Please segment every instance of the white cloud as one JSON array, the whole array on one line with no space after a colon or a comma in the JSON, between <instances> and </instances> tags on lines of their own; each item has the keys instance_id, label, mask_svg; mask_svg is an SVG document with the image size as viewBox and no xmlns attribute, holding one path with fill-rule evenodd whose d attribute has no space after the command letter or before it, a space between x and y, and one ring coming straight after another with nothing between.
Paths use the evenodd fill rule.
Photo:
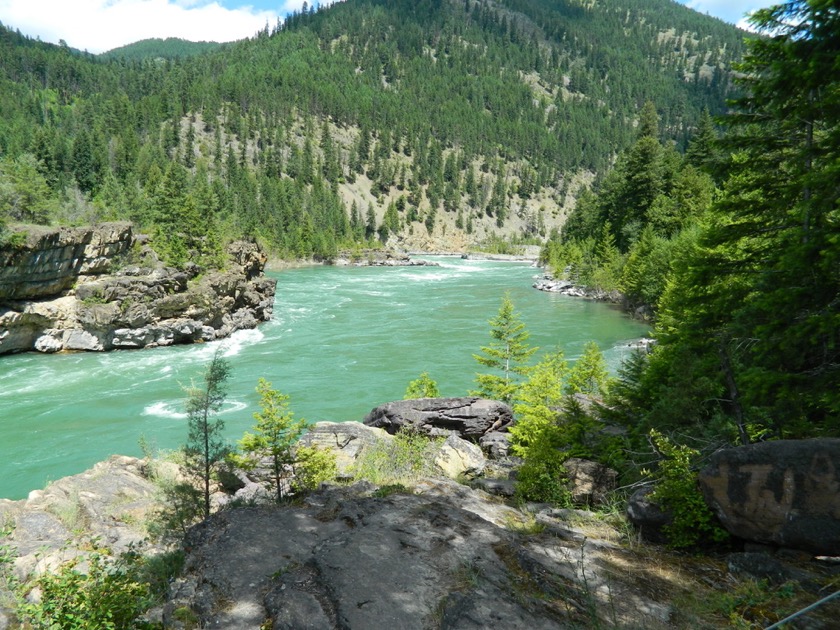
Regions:
<instances>
[{"instance_id":1,"label":"white cloud","mask_svg":"<svg viewBox=\"0 0 840 630\"><path fill-rule=\"evenodd\" d=\"M277 21L279 12L254 9L251 5L229 10L218 3L205 0L72 0L0 0L0 19L6 26L22 30L24 34L54 43L62 39L72 47L98 53L146 38L178 37L194 41L231 41L252 36L268 24L272 27ZM298 4L293 0L289 4Z\"/></svg>"},{"instance_id":2,"label":"white cloud","mask_svg":"<svg viewBox=\"0 0 840 630\"><path fill-rule=\"evenodd\" d=\"M744 27L746 23L745 16L756 9L772 5L776 3L774 0L679 0L691 8L702 13L707 13L731 23Z\"/></svg>"}]
</instances>

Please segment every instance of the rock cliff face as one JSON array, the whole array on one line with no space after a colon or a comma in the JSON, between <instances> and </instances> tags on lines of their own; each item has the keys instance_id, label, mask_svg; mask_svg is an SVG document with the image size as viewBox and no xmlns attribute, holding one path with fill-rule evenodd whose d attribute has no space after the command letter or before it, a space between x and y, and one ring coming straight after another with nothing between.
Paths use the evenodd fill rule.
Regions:
<instances>
[{"instance_id":1,"label":"rock cliff face","mask_svg":"<svg viewBox=\"0 0 840 630\"><path fill-rule=\"evenodd\" d=\"M236 330L253 327L272 316L275 282L262 276L267 256L253 243L236 242L228 248L230 259L226 269L199 275L200 269L196 266L180 271L160 265L150 250L138 252L130 223L113 223L91 228L42 229L28 235L25 243L19 247L0 250L0 354L29 351L54 352L65 350L103 351L206 341L227 336ZM140 264L126 265L130 255L139 257Z\"/></svg>"}]
</instances>

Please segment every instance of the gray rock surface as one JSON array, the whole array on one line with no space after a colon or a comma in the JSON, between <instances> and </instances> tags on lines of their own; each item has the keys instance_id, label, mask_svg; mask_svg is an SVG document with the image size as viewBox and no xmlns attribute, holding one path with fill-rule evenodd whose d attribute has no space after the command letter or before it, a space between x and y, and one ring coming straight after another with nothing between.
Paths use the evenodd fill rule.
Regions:
<instances>
[{"instance_id":1,"label":"gray rock surface","mask_svg":"<svg viewBox=\"0 0 840 630\"><path fill-rule=\"evenodd\" d=\"M507 428L512 422L512 411L509 406L502 402L474 397L461 397L459 398L429 398L389 402L373 409L364 419L364 424L384 429L392 434L404 427L412 427L423 433L434 436L447 436L453 433L467 440L477 441L485 434Z\"/></svg>"},{"instance_id":2,"label":"gray rock surface","mask_svg":"<svg viewBox=\"0 0 840 630\"><path fill-rule=\"evenodd\" d=\"M340 475L346 475L364 448L370 446L381 440L392 440L392 436L382 429L368 426L355 422L321 422L311 425L299 443L303 446L316 446L323 449L328 449L335 454L337 467Z\"/></svg>"},{"instance_id":3,"label":"gray rock surface","mask_svg":"<svg viewBox=\"0 0 840 630\"><path fill-rule=\"evenodd\" d=\"M435 465L451 479L458 479L462 478L471 479L482 475L486 466L486 460L480 448L476 445L454 435L450 435L441 446L435 458Z\"/></svg>"},{"instance_id":4,"label":"gray rock surface","mask_svg":"<svg viewBox=\"0 0 840 630\"><path fill-rule=\"evenodd\" d=\"M628 500L626 511L629 520L635 525L643 539L657 543L667 543L667 536L662 528L674 521L672 516L649 498L650 493L654 491L652 486L645 486L635 491Z\"/></svg>"},{"instance_id":5,"label":"gray rock surface","mask_svg":"<svg viewBox=\"0 0 840 630\"><path fill-rule=\"evenodd\" d=\"M115 553L126 551L133 545L142 545L146 535L142 523L157 506L155 485L146 477L146 466L143 460L121 456L114 456L109 459L80 474L60 479L43 489L31 492L27 499L18 501L0 500L0 522L11 525L9 536L1 541L15 550L14 572L19 580L50 570L96 546L105 547Z\"/></svg>"},{"instance_id":6,"label":"gray rock surface","mask_svg":"<svg viewBox=\"0 0 840 630\"><path fill-rule=\"evenodd\" d=\"M714 453L707 467L700 472L699 481L707 502L717 515L725 528L733 535L748 540L804 550L817 555L840 556L840 439L824 438L808 440L782 440L726 449Z\"/></svg>"},{"instance_id":7,"label":"gray rock surface","mask_svg":"<svg viewBox=\"0 0 840 630\"><path fill-rule=\"evenodd\" d=\"M563 464L568 476L568 483L572 501L577 505L588 505L595 506L604 504L609 494L615 489L618 475L617 471L596 462L579 458L567 458Z\"/></svg>"},{"instance_id":8,"label":"gray rock surface","mask_svg":"<svg viewBox=\"0 0 840 630\"><path fill-rule=\"evenodd\" d=\"M265 627L295 629L394 630L497 628L530 630L586 627L599 622L588 614L585 602L592 600L605 619L608 615L649 628L668 628L669 607L648 599L608 576L609 558L622 550L570 545L555 536L525 536L510 528L518 522L527 522L527 516L492 501L487 495L450 482L431 480L414 493L372 497L370 486L331 487L309 497L300 506L249 508L218 513L188 533L186 575L175 584L173 597L164 610L164 621L170 622L176 609L184 606L195 612L204 627L237 630Z\"/></svg>"},{"instance_id":9,"label":"gray rock surface","mask_svg":"<svg viewBox=\"0 0 840 630\"><path fill-rule=\"evenodd\" d=\"M498 460L507 457L510 453L510 435L506 432L492 431L483 435L479 440L479 444L489 458Z\"/></svg>"},{"instance_id":10,"label":"gray rock surface","mask_svg":"<svg viewBox=\"0 0 840 630\"><path fill-rule=\"evenodd\" d=\"M272 316L275 281L261 276L267 258L256 244L244 242L232 243L228 251L230 263L224 271L209 271L202 275L195 264L182 271L160 266L150 249L145 249L148 266L130 265L110 274L111 267L118 267L135 242L130 224L118 223L83 229L40 229L20 249L0 249L0 259L6 266L0 269L0 354L28 351L48 352L129 349L204 341L225 337L240 329L251 328Z\"/></svg>"}]
</instances>

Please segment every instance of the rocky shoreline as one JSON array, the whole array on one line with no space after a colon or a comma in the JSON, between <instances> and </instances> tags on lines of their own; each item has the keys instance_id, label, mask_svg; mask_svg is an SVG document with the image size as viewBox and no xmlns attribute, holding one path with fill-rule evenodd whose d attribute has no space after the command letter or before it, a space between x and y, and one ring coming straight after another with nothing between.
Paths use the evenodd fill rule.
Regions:
<instances>
[{"instance_id":1,"label":"rocky shoreline","mask_svg":"<svg viewBox=\"0 0 840 630\"><path fill-rule=\"evenodd\" d=\"M164 266L127 223L110 223L95 227L42 229L28 231L24 244L0 250L0 355L18 352L100 351L141 348L207 341L226 337L239 329L252 328L272 316L276 281L263 276L267 255L254 243L239 241L228 246L226 269L206 271L191 263L182 270Z\"/></svg>"},{"instance_id":2,"label":"rocky shoreline","mask_svg":"<svg viewBox=\"0 0 840 630\"><path fill-rule=\"evenodd\" d=\"M339 256L329 264L339 267L353 266L356 267L401 267L424 266L439 266L437 262L422 260L415 260L407 253L388 250L384 251L372 250L367 250L360 253L344 253Z\"/></svg>"},{"instance_id":3,"label":"rocky shoreline","mask_svg":"<svg viewBox=\"0 0 840 630\"><path fill-rule=\"evenodd\" d=\"M560 279L555 278L549 275L544 275L543 277L535 281L532 286L540 291L557 293L573 297L579 297L617 304L621 304L624 300L622 294L618 291L606 291L578 285L568 280Z\"/></svg>"}]
</instances>

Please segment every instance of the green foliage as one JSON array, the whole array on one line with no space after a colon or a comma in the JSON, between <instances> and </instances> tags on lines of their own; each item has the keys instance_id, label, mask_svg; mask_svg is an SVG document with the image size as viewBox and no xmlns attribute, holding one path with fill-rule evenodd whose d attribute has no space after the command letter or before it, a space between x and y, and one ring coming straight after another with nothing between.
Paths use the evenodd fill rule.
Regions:
<instances>
[{"instance_id":1,"label":"green foliage","mask_svg":"<svg viewBox=\"0 0 840 630\"><path fill-rule=\"evenodd\" d=\"M611 1L583 10L576 3L514 0L504 7L453 3L364 0L297 15L246 40L222 46L173 40L140 42L97 57L34 40L0 25L0 149L7 164L33 155L38 177L25 178L25 188L47 182L49 206L65 198L65 208L49 208L50 221L132 220L156 239L167 260L176 265L211 257L219 238L256 237L281 256L329 260L341 248L407 229L442 230L441 213L455 213L467 233L495 224L510 232L513 215L524 220L523 237L543 236L544 228L524 202L552 195L577 172L602 172L633 140L641 102L657 102L661 139L682 147L704 111L721 113L730 90L729 63L742 50L741 31L663 0L624 0L622 20ZM341 186L349 182L370 186L383 225L352 223ZM158 187L176 165L185 170L183 183L168 200ZM45 209L34 205L31 212L43 219ZM158 212L168 203L173 214Z\"/></svg>"},{"instance_id":2,"label":"green foliage","mask_svg":"<svg viewBox=\"0 0 840 630\"><path fill-rule=\"evenodd\" d=\"M80 558L63 564L56 572L42 574L33 584L41 589L41 597L37 603L23 603L18 612L27 627L68 630L126 630L152 627L148 624L138 621L138 617L152 604L149 585L138 581L137 566L120 562L110 562L97 552L88 556L82 571Z\"/></svg>"},{"instance_id":3,"label":"green foliage","mask_svg":"<svg viewBox=\"0 0 840 630\"><path fill-rule=\"evenodd\" d=\"M568 367L561 349L546 355L531 371L528 379L519 390L517 401L514 407L517 422L509 429L513 452L518 455L527 458L531 447L552 439L546 434L557 424L559 413L563 398L563 383L568 373Z\"/></svg>"},{"instance_id":4,"label":"green foliage","mask_svg":"<svg viewBox=\"0 0 840 630\"><path fill-rule=\"evenodd\" d=\"M148 531L153 539L172 542L182 539L190 527L202 519L205 515L205 506L203 492L192 483L186 482L179 482L169 479L162 479L158 481L161 498L161 507L153 516L147 526Z\"/></svg>"},{"instance_id":5,"label":"green foliage","mask_svg":"<svg viewBox=\"0 0 840 630\"><path fill-rule=\"evenodd\" d=\"M705 501L697 483L697 472L693 469L700 452L685 445L675 444L662 434L655 430L651 430L650 439L661 458L656 473L646 473L657 481L650 497L672 516L673 521L664 527L670 546L677 548L696 547L713 543L719 543L728 539L729 534L717 524L717 520Z\"/></svg>"},{"instance_id":6,"label":"green foliage","mask_svg":"<svg viewBox=\"0 0 840 630\"><path fill-rule=\"evenodd\" d=\"M256 390L260 396L261 410L253 414L256 422L253 428L254 433L245 433L238 445L245 456L234 456L236 465L248 469L254 468L264 458L269 459L273 486L278 503L284 499L285 481L293 475L295 459L294 446L306 429L306 420L295 418L289 407L289 397L272 388L271 383L260 377Z\"/></svg>"},{"instance_id":7,"label":"green foliage","mask_svg":"<svg viewBox=\"0 0 840 630\"><path fill-rule=\"evenodd\" d=\"M331 450L320 449L315 446L310 447L298 447L295 452L295 489L306 491L315 489L322 483L334 481L338 475L336 456Z\"/></svg>"},{"instance_id":8,"label":"green foliage","mask_svg":"<svg viewBox=\"0 0 840 630\"><path fill-rule=\"evenodd\" d=\"M837 73L832 71L834 57L824 51L837 49L839 40L834 15L821 3L792 0L756 13L752 23L769 37L753 41L741 67L744 92L732 114L724 120L729 128L723 142L728 157L723 192L698 225L697 232L672 260L671 271L661 298L657 335L660 345L643 380L649 393L647 404L635 413L646 416L649 426L658 426L663 417L699 432L712 425L728 436L735 431L748 440L750 427L768 431L775 437L796 438L836 434L839 428L840 326L835 307L840 287L836 181L838 152Z\"/></svg>"},{"instance_id":9,"label":"green foliage","mask_svg":"<svg viewBox=\"0 0 840 630\"><path fill-rule=\"evenodd\" d=\"M539 442L530 448L523 464L518 470L515 488L516 496L519 500L550 503L556 505L568 506L570 502L570 496L566 485L567 477L563 463L569 455L545 442Z\"/></svg>"},{"instance_id":10,"label":"green foliage","mask_svg":"<svg viewBox=\"0 0 840 630\"><path fill-rule=\"evenodd\" d=\"M396 484L411 486L415 484L419 478L433 473L435 469L434 458L443 440L439 438L432 439L419 433L415 430L404 428L395 434L392 440L381 440L363 450L351 472L355 478L369 481L377 485L384 486Z\"/></svg>"},{"instance_id":11,"label":"green foliage","mask_svg":"<svg viewBox=\"0 0 840 630\"><path fill-rule=\"evenodd\" d=\"M565 386L565 393L570 394L580 393L598 397L604 396L609 390L611 380L607 368L605 360L596 342L590 341L584 347L584 351L580 358L576 361L569 373Z\"/></svg>"},{"instance_id":12,"label":"green foliage","mask_svg":"<svg viewBox=\"0 0 840 630\"><path fill-rule=\"evenodd\" d=\"M497 316L489 320L492 341L490 345L481 347L482 354L473 354L474 359L483 366L491 368L501 373L476 374L476 382L479 388L470 394L498 400L511 404L515 398L519 385L519 378L527 374L529 369L526 362L537 349L528 345L529 334L514 307L509 294L505 294Z\"/></svg>"},{"instance_id":13,"label":"green foliage","mask_svg":"<svg viewBox=\"0 0 840 630\"><path fill-rule=\"evenodd\" d=\"M408 386L404 395L404 399L435 398L440 397L440 392L436 382L429 376L428 372L423 371L418 379L411 381Z\"/></svg>"},{"instance_id":14,"label":"green foliage","mask_svg":"<svg viewBox=\"0 0 840 630\"><path fill-rule=\"evenodd\" d=\"M0 234L4 224L10 221L48 225L58 210L58 200L40 171L40 166L34 155L26 153L19 156L15 159L6 158L0 159Z\"/></svg>"},{"instance_id":15,"label":"green foliage","mask_svg":"<svg viewBox=\"0 0 840 630\"><path fill-rule=\"evenodd\" d=\"M704 616L716 615L726 621L729 627L744 630L749 630L756 627L768 627L805 608L813 603L813 596L795 582L785 582L781 584L773 584L766 580L747 579L738 582L722 592L715 593L698 603L697 607Z\"/></svg>"},{"instance_id":16,"label":"green foliage","mask_svg":"<svg viewBox=\"0 0 840 630\"><path fill-rule=\"evenodd\" d=\"M186 472L203 486L203 514L205 518L210 515L210 487L212 471L219 462L223 461L229 450L222 436L224 423L218 416L227 395L226 384L231 371L230 364L223 358L221 346L214 354L204 373L202 386L192 385L186 389L187 395L186 408L188 419L188 438L184 448Z\"/></svg>"},{"instance_id":17,"label":"green foliage","mask_svg":"<svg viewBox=\"0 0 840 630\"><path fill-rule=\"evenodd\" d=\"M206 53L220 48L222 44L204 41L195 42L177 38L149 38L110 50L98 56L104 59L120 59L141 61L148 59L154 60L161 59L177 59Z\"/></svg>"}]
</instances>

